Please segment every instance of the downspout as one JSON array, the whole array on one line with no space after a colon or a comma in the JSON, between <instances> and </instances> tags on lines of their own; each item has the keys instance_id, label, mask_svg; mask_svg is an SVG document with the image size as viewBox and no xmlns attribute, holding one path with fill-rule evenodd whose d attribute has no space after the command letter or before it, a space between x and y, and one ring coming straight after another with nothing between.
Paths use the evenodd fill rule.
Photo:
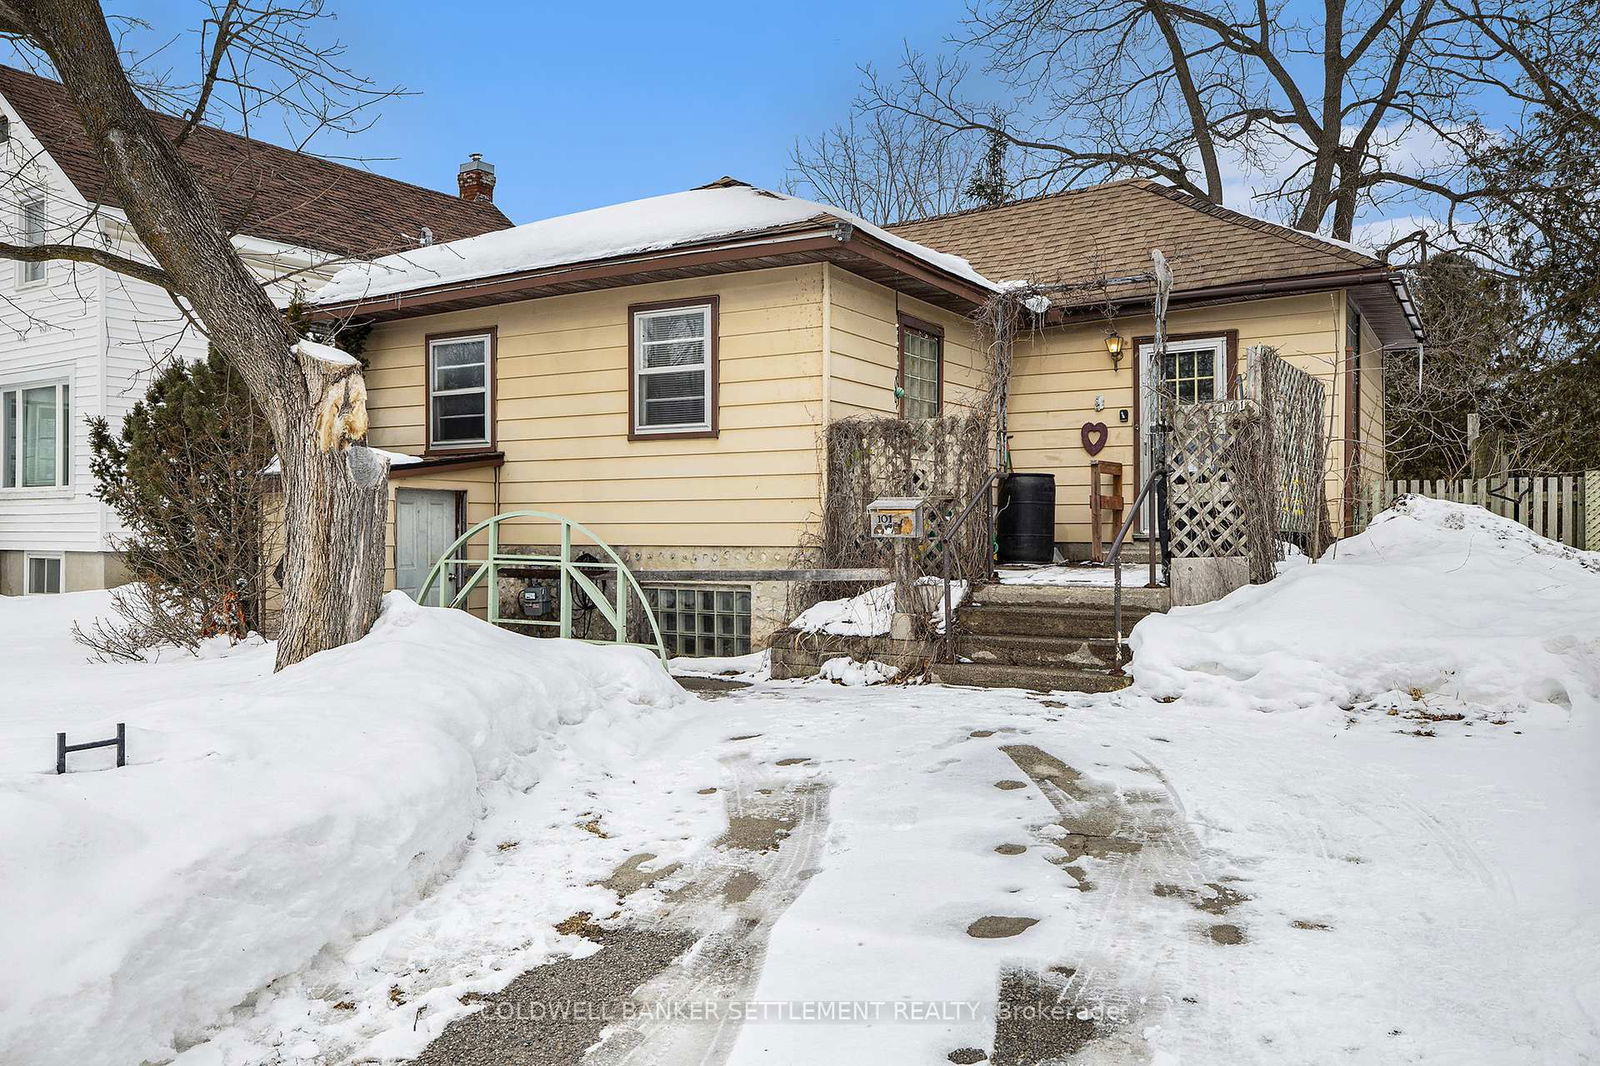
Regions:
<instances>
[{"instance_id":1,"label":"downspout","mask_svg":"<svg viewBox=\"0 0 1600 1066\"><path fill-rule=\"evenodd\" d=\"M96 333L98 404L98 416L103 420L108 419L109 365L109 329L107 319L107 301L106 294L108 270L103 266L96 266ZM109 551L108 505L98 499L95 503L97 514L98 536L97 552ZM73 460L86 453L87 448L73 447ZM71 426L68 432L75 432L76 426ZM74 477L75 491L79 481Z\"/></svg>"},{"instance_id":2,"label":"downspout","mask_svg":"<svg viewBox=\"0 0 1600 1066\"><path fill-rule=\"evenodd\" d=\"M831 420L832 366L833 343L832 334L832 263L822 262L821 360L822 388L821 400L822 454L819 503L825 504L828 486L827 436Z\"/></svg>"}]
</instances>

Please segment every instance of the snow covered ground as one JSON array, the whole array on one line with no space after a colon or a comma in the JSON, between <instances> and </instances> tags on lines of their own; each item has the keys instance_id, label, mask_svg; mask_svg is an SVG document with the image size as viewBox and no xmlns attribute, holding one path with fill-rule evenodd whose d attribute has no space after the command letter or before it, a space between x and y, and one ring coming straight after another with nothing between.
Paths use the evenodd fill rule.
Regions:
<instances>
[{"instance_id":1,"label":"snow covered ground","mask_svg":"<svg viewBox=\"0 0 1600 1066\"><path fill-rule=\"evenodd\" d=\"M71 616L104 610L105 593L0 600L0 631L6 651L5 710L0 719L0 979L0 1062L36 1065L160 1062L269 982L407 912L459 866L482 819L539 781L550 765L579 752L601 764L626 765L648 730L651 713L685 699L655 661L642 652L554 642L534 644L454 612L425 610L394 594L370 637L272 677L269 646L243 647L227 657L129 666L88 665L68 634ZM111 736L118 721L128 723L128 767L114 770L109 750L72 755L67 776L55 775L55 732L65 729L71 742Z\"/></svg>"},{"instance_id":2,"label":"snow covered ground","mask_svg":"<svg viewBox=\"0 0 1600 1066\"><path fill-rule=\"evenodd\" d=\"M1576 1063L1600 1061L1600 928L1589 858L1600 844L1600 562L1454 505L1408 503L1326 563L1295 568L1274 584L1140 623L1134 688L1096 696L764 680L712 700L680 699L627 652L528 645L446 612L392 608L370 641L268 679L266 648L148 667L69 667L61 630L92 598L0 602L0 639L28 642L9 664L0 774L0 1062L138 1063L176 1023L186 1066L387 1061L495 1062L573 1026L586 1062L921 1063L950 1061L1136 1063ZM134 765L120 772L47 775L57 723L92 732L127 719ZM642 1007L701 1008L696 1018L616 1015L552 1022L550 994L580 1007L617 983ZM446 679L418 667L445 654L468 665ZM758 678L757 663L721 664Z\"/></svg>"}]
</instances>

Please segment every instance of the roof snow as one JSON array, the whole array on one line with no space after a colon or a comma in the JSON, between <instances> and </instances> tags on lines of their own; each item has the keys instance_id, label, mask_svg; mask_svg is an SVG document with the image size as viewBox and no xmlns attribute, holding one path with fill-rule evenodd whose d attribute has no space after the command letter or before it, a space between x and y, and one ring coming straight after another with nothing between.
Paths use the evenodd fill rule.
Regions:
<instances>
[{"instance_id":1,"label":"roof snow","mask_svg":"<svg viewBox=\"0 0 1600 1066\"><path fill-rule=\"evenodd\" d=\"M833 207L724 180L714 185L546 219L505 230L411 250L343 268L314 295L313 304L341 303L511 274L658 251L745 236L755 240L765 231L807 222L843 222L926 263L986 289L997 288L966 261L894 235L850 213Z\"/></svg>"}]
</instances>

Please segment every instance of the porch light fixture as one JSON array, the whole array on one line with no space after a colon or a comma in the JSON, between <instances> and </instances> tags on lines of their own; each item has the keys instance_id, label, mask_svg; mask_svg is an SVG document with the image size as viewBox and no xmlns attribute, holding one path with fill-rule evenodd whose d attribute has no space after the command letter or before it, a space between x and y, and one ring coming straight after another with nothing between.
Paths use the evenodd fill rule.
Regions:
<instances>
[{"instance_id":1,"label":"porch light fixture","mask_svg":"<svg viewBox=\"0 0 1600 1066\"><path fill-rule=\"evenodd\" d=\"M1123 356L1124 340L1115 330L1107 328L1104 339L1106 350L1113 363L1114 370L1120 369L1120 361Z\"/></svg>"}]
</instances>

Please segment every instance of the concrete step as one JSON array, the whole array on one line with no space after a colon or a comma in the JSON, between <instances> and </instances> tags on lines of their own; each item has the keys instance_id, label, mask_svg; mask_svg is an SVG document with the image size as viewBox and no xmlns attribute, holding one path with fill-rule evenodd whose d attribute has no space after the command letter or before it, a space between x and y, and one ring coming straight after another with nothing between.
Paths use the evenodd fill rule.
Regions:
<instances>
[{"instance_id":1,"label":"concrete step","mask_svg":"<svg viewBox=\"0 0 1600 1066\"><path fill-rule=\"evenodd\" d=\"M1108 606L1065 606L1022 604L979 604L959 609L957 619L958 631L964 635L987 636L1062 637L1088 639L1113 637L1113 614ZM1125 633L1142 617L1153 612L1149 608L1125 606L1122 613Z\"/></svg>"},{"instance_id":2,"label":"concrete step","mask_svg":"<svg viewBox=\"0 0 1600 1066\"><path fill-rule=\"evenodd\" d=\"M1049 667L967 663L937 663L929 667L933 680L944 684L994 688L1017 688L1050 692L1101 692L1114 691L1125 687L1131 682L1127 676L1100 670L1077 670Z\"/></svg>"},{"instance_id":3,"label":"concrete step","mask_svg":"<svg viewBox=\"0 0 1600 1066\"><path fill-rule=\"evenodd\" d=\"M975 606L997 604L1102 607L1109 611L1114 601L1113 587L1029 585L993 583L980 588L972 595ZM1122 596L1124 611L1134 607L1163 612L1170 607L1170 590L1164 587L1148 588L1138 585L1124 585Z\"/></svg>"},{"instance_id":4,"label":"concrete step","mask_svg":"<svg viewBox=\"0 0 1600 1066\"><path fill-rule=\"evenodd\" d=\"M1115 660L1115 641L1109 637L1089 639L1025 636L990 636L960 636L956 642L956 653L959 658L982 664L1021 666L1044 666L1077 670L1108 670Z\"/></svg>"}]
</instances>

